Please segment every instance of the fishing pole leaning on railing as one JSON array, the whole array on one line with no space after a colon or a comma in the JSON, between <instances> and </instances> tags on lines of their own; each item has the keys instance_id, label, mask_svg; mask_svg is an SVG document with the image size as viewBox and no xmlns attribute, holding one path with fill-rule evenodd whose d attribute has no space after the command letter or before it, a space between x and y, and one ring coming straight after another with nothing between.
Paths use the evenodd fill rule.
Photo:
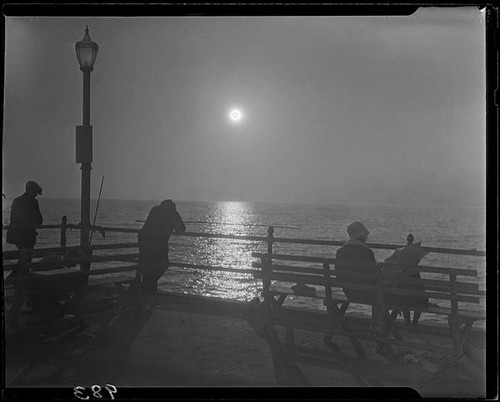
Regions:
<instances>
[{"instance_id":1,"label":"fishing pole leaning on railing","mask_svg":"<svg viewBox=\"0 0 500 402\"><path fill-rule=\"evenodd\" d=\"M257 227L267 227L271 226L275 228L284 228L289 229L300 230L300 228L296 227L280 225L274 225L252 224L233 223L225 222L202 221L201 221L187 220L189 221L183 221L183 223L188 224L204 224L215 225L234 226ZM135 222L139 223L143 223L147 221L143 220L135 220Z\"/></svg>"},{"instance_id":2,"label":"fishing pole leaning on railing","mask_svg":"<svg viewBox=\"0 0 500 402\"><path fill-rule=\"evenodd\" d=\"M91 245L92 244L93 234L96 229L96 227L95 225L101 197L104 179L104 175L103 174L101 181L98 199L96 204L96 208L94 218L90 236L89 245ZM105 236L104 231L100 231L100 232L104 239Z\"/></svg>"}]
</instances>

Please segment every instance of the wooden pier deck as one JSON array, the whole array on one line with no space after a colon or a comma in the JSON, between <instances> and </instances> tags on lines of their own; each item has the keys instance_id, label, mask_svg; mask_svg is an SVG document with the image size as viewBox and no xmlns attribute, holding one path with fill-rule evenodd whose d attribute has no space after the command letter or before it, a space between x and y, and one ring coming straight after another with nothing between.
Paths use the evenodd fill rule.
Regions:
<instances>
[{"instance_id":1,"label":"wooden pier deck","mask_svg":"<svg viewBox=\"0 0 500 402\"><path fill-rule=\"evenodd\" d=\"M98 342L99 333L116 310L112 308L93 313L87 327L65 335L60 329L53 336L34 340L7 337L6 387L61 387L71 389L76 386L88 387L105 382L116 386L118 390L128 387L272 387L277 385L268 346L263 339L255 335L245 318L248 303L164 293L158 293L157 306L151 318L143 323L125 322L111 344ZM382 358L370 349L370 365L359 361L349 352L349 343L339 337L336 344L345 348L345 356L337 362L337 369L326 368L306 362L299 367L311 386L332 387L413 387L423 396L475 397L484 395L484 373L477 373L474 379L459 365L438 376L439 356L423 355L418 364L395 364ZM319 334L300 330L297 336L298 344L321 355L328 353Z\"/></svg>"}]
</instances>

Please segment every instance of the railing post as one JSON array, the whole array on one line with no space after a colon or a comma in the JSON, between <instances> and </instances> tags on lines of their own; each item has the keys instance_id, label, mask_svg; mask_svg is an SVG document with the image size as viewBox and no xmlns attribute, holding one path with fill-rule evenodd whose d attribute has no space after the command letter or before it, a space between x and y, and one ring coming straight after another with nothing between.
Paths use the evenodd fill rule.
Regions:
<instances>
[{"instance_id":1,"label":"railing post","mask_svg":"<svg viewBox=\"0 0 500 402\"><path fill-rule=\"evenodd\" d=\"M262 268L263 288L263 292L264 302L271 305L274 299L270 293L271 281L271 264L269 256L266 255L261 257Z\"/></svg>"},{"instance_id":2,"label":"railing post","mask_svg":"<svg viewBox=\"0 0 500 402\"><path fill-rule=\"evenodd\" d=\"M22 307L24 303L24 299L25 277L29 270L29 264L31 260L31 249L19 249L19 258L17 267L15 268L16 272L15 293L15 299L9 311L8 323L10 327L17 330L19 326L19 315Z\"/></svg>"},{"instance_id":3,"label":"railing post","mask_svg":"<svg viewBox=\"0 0 500 402\"><path fill-rule=\"evenodd\" d=\"M263 278L263 291L264 301L267 303L272 303L274 297L270 294L271 280L271 270L272 260L271 256L273 252L273 237L274 229L271 225L268 229L267 246L267 255L261 258Z\"/></svg>"},{"instance_id":4,"label":"railing post","mask_svg":"<svg viewBox=\"0 0 500 402\"><path fill-rule=\"evenodd\" d=\"M327 260L323 260L323 265L325 284L325 303L327 310L328 313L331 313L332 305L331 306L332 300L331 280L330 271L330 266Z\"/></svg>"},{"instance_id":5,"label":"railing post","mask_svg":"<svg viewBox=\"0 0 500 402\"><path fill-rule=\"evenodd\" d=\"M372 309L372 320L376 314L376 318L379 323L382 334L386 334L387 330L386 315L384 300L384 295L383 278L382 273L381 266L377 264L375 268L377 276L376 278L377 290L377 302L376 309Z\"/></svg>"},{"instance_id":6,"label":"railing post","mask_svg":"<svg viewBox=\"0 0 500 402\"><path fill-rule=\"evenodd\" d=\"M460 336L459 332L458 311L457 276L454 272L449 274L450 279L451 301L451 326L453 341L453 350L456 357L459 357L460 352L459 347Z\"/></svg>"},{"instance_id":7,"label":"railing post","mask_svg":"<svg viewBox=\"0 0 500 402\"><path fill-rule=\"evenodd\" d=\"M267 252L268 254L272 254L273 252L273 244L274 234L274 230L273 226L270 226L267 231L268 233L267 248ZM271 259L269 261L271 264Z\"/></svg>"},{"instance_id":8,"label":"railing post","mask_svg":"<svg viewBox=\"0 0 500 402\"><path fill-rule=\"evenodd\" d=\"M60 240L60 245L62 249L63 253L65 251L67 243L67 236L66 238L67 230L67 216L63 216L62 219L61 225Z\"/></svg>"}]
</instances>

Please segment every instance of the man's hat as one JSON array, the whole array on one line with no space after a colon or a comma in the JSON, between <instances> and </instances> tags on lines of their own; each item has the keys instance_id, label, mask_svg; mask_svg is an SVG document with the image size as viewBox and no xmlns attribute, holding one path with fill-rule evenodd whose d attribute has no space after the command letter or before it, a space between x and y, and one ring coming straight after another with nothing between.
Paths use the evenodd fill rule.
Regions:
<instances>
[{"instance_id":1,"label":"man's hat","mask_svg":"<svg viewBox=\"0 0 500 402\"><path fill-rule=\"evenodd\" d=\"M357 221L352 223L347 227L347 231L350 237L354 239L357 238L361 238L366 237L369 233L368 229L360 222Z\"/></svg>"},{"instance_id":2,"label":"man's hat","mask_svg":"<svg viewBox=\"0 0 500 402\"><path fill-rule=\"evenodd\" d=\"M25 190L26 192L35 193L39 195L43 194L42 193L42 189L40 185L33 181L28 181L26 184Z\"/></svg>"}]
</instances>

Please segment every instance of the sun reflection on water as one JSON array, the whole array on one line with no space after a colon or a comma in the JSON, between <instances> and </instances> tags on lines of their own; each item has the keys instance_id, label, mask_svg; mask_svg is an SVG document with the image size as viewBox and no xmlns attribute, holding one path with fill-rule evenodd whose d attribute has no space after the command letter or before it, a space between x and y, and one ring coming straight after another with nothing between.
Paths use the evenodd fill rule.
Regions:
<instances>
[{"instance_id":1,"label":"sun reflection on water","mask_svg":"<svg viewBox=\"0 0 500 402\"><path fill-rule=\"evenodd\" d=\"M242 240L211 238L179 238L174 239L175 246L171 247L171 260L183 260L190 263L236 269L250 269L253 259L250 253L264 250L265 244ZM183 277L177 285L168 280L166 275L160 282L160 287L166 290L173 290L172 286L178 286L180 291L224 298L248 300L259 294L260 283L251 274L215 271L192 271L181 270L174 273L172 268L170 275L179 275ZM188 230L193 230L227 235L250 236L265 236L266 228L255 226L257 222L250 203L242 202L219 202L214 205L214 210L208 211L209 220L204 221L205 216L196 217L205 224L191 229L188 225Z\"/></svg>"}]
</instances>

